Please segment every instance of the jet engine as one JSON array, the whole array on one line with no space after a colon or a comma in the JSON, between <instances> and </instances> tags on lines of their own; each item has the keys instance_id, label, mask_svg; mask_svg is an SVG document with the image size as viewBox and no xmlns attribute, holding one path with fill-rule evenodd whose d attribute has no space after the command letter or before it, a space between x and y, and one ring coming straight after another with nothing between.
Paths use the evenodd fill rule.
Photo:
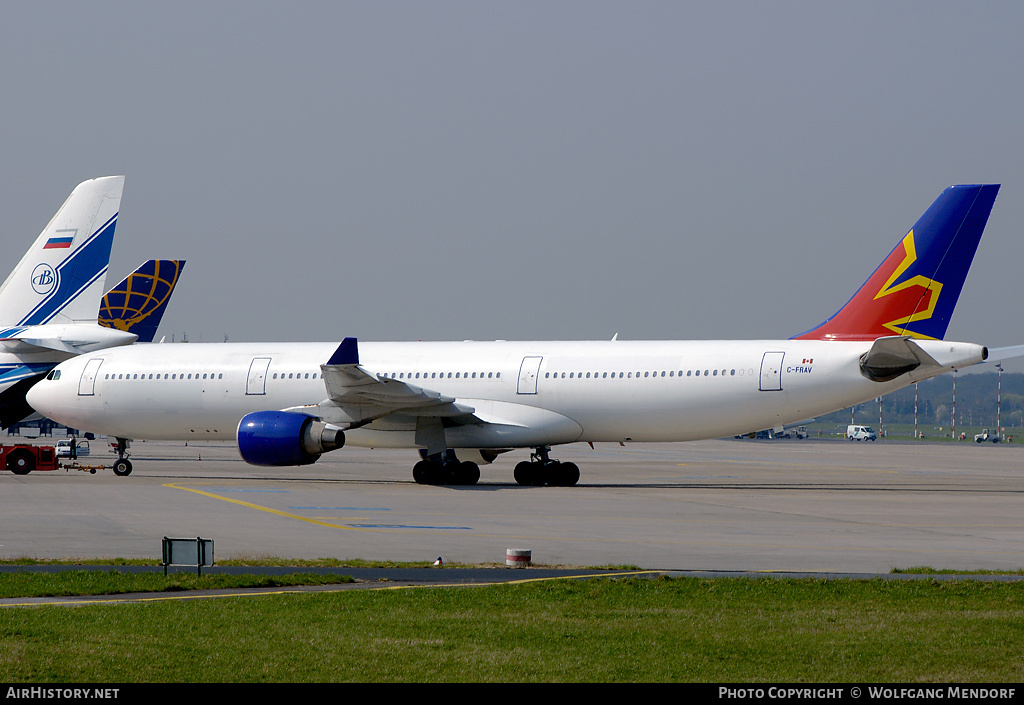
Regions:
<instances>
[{"instance_id":1,"label":"jet engine","mask_svg":"<svg viewBox=\"0 0 1024 705\"><path fill-rule=\"evenodd\" d=\"M276 411L262 411L248 414L242 418L237 430L237 442L240 455L247 463L260 466L292 466L312 464L325 452L343 447L345 441L344 430L313 417L294 412Z\"/></svg>"}]
</instances>

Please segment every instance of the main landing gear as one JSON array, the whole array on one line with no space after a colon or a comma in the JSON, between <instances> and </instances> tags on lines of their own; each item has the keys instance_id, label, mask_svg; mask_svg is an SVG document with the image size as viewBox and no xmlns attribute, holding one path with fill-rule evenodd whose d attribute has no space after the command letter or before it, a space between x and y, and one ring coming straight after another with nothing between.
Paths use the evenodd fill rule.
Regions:
<instances>
[{"instance_id":1,"label":"main landing gear","mask_svg":"<svg viewBox=\"0 0 1024 705\"><path fill-rule=\"evenodd\" d=\"M112 468L115 475L120 476L127 476L131 474L132 470L132 463L127 459L130 454L127 450L130 444L129 439L117 438L116 440L115 449L118 455L118 460L115 461Z\"/></svg>"},{"instance_id":2,"label":"main landing gear","mask_svg":"<svg viewBox=\"0 0 1024 705\"><path fill-rule=\"evenodd\" d=\"M476 463L468 461L459 461L452 451L447 452L425 458L414 465L413 472L414 480L419 484L442 485L474 485L479 481L480 475L479 467Z\"/></svg>"},{"instance_id":3,"label":"main landing gear","mask_svg":"<svg viewBox=\"0 0 1024 705\"><path fill-rule=\"evenodd\" d=\"M531 453L531 460L521 462L515 466L514 477L517 483L524 486L540 486L546 484L550 486L567 487L576 485L580 478L580 471L577 465L571 462L562 462L549 457L550 447L542 446L535 453Z\"/></svg>"}]
</instances>

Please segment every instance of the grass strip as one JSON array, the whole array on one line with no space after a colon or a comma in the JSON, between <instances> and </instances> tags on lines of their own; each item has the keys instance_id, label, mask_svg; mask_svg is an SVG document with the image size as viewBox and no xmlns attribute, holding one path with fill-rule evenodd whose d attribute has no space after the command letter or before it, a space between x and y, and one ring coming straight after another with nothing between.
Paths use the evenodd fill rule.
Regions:
<instances>
[{"instance_id":1,"label":"grass strip","mask_svg":"<svg viewBox=\"0 0 1024 705\"><path fill-rule=\"evenodd\" d=\"M210 573L198 577L195 573L176 572L166 576L162 573L130 573L114 570L74 570L57 573L14 572L0 574L0 598L26 597L109 595L143 592L167 592L212 589L281 587L286 586L339 584L353 581L351 577L343 575L322 575L299 573L275 576L259 575L230 575Z\"/></svg>"},{"instance_id":2,"label":"grass strip","mask_svg":"<svg viewBox=\"0 0 1024 705\"><path fill-rule=\"evenodd\" d=\"M963 581L837 581L773 579L603 579L478 587L355 591L196 601L0 609L0 680L11 682L317 682L344 681L411 682L691 682L1018 682L1024 679L1024 584Z\"/></svg>"}]
</instances>

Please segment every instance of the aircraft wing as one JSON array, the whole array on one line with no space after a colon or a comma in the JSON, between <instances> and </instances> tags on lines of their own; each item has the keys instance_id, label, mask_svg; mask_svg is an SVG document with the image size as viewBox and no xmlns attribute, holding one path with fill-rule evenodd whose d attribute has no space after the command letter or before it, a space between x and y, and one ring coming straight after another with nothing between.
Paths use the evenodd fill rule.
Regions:
<instances>
[{"instance_id":1,"label":"aircraft wing","mask_svg":"<svg viewBox=\"0 0 1024 705\"><path fill-rule=\"evenodd\" d=\"M401 381L372 374L359 365L357 339L347 337L339 346L328 362L321 367L329 400L319 406L334 406L344 413L350 423L363 423L396 412L412 416L449 417L466 417L474 414L474 408L456 402L455 398Z\"/></svg>"}]
</instances>

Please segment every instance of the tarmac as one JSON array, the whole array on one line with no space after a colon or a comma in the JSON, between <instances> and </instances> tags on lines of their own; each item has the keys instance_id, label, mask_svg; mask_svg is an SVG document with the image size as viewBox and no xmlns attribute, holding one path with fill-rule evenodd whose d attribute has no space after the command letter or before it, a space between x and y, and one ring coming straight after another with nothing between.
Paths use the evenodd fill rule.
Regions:
<instances>
[{"instance_id":1,"label":"tarmac","mask_svg":"<svg viewBox=\"0 0 1024 705\"><path fill-rule=\"evenodd\" d=\"M896 568L927 566L936 569L1013 571L1024 567L1024 448L1005 445L881 440L875 443L812 439L764 441L731 439L677 444L573 445L554 449L553 457L578 463L582 477L573 488L521 487L512 480L512 468L527 452L508 452L483 470L479 485L462 487L417 485L410 472L417 457L413 451L345 448L326 455L314 465L295 468L258 468L244 464L231 443L135 443L132 449L133 474L117 478L110 470L35 472L22 476L0 471L0 559L160 558L162 537L213 539L214 559L317 558L442 562L447 565L481 565L508 575L533 572L503 568L508 549L529 549L533 565L569 570L613 567L689 574L886 575ZM113 459L99 439L86 463L109 465Z\"/></svg>"}]
</instances>

